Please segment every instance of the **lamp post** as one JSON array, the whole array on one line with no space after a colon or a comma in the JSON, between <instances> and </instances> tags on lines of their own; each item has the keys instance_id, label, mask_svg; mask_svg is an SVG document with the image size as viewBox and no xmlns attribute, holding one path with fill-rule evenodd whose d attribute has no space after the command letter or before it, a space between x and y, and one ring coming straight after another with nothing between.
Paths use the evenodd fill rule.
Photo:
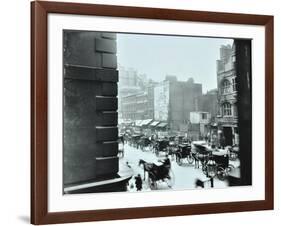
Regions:
<instances>
[{"instance_id":1,"label":"lamp post","mask_svg":"<svg viewBox=\"0 0 281 226\"><path fill-rule=\"evenodd\" d=\"M215 187L214 186L214 177L216 176L217 170L217 165L213 158L214 157L210 157L210 158L207 163L207 175L210 179L211 184L211 188Z\"/></svg>"}]
</instances>

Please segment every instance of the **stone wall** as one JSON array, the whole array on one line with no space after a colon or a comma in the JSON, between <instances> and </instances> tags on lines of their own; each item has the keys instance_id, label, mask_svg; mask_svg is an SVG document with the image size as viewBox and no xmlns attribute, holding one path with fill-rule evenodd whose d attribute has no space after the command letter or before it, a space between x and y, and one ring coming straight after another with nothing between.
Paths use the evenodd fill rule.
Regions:
<instances>
[{"instance_id":1,"label":"stone wall","mask_svg":"<svg viewBox=\"0 0 281 226\"><path fill-rule=\"evenodd\" d=\"M117 111L118 106L117 95L117 86L118 78L116 48L116 34L112 33L93 32L85 31L70 31L66 30L63 32L64 50L63 54L64 58L64 115L63 170L64 184L67 185L107 178L111 178L115 177L118 170L118 145L117 140L118 136L117 119L118 118Z\"/></svg>"}]
</instances>

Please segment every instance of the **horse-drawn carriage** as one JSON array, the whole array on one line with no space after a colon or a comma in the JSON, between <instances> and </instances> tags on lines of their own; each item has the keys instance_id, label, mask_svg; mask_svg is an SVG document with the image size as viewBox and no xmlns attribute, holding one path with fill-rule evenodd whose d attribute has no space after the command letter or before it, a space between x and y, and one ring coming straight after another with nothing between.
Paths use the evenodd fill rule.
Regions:
<instances>
[{"instance_id":1,"label":"horse-drawn carriage","mask_svg":"<svg viewBox=\"0 0 281 226\"><path fill-rule=\"evenodd\" d=\"M178 151L179 147L178 148L178 143L175 141L171 141L170 139L168 147L168 156L169 154L172 158L173 161Z\"/></svg>"},{"instance_id":2,"label":"horse-drawn carriage","mask_svg":"<svg viewBox=\"0 0 281 226\"><path fill-rule=\"evenodd\" d=\"M195 168L199 168L200 166L201 165L203 172L206 173L205 168L206 170L206 165L209 159L209 155L212 153L207 149L207 147L201 144L193 143L194 149L191 153L195 161Z\"/></svg>"},{"instance_id":3,"label":"horse-drawn carriage","mask_svg":"<svg viewBox=\"0 0 281 226\"><path fill-rule=\"evenodd\" d=\"M216 164L216 168L217 168L216 172L216 176L221 180L225 180L225 179L228 175L234 168L229 162L229 155L227 154L212 154L212 158L213 158Z\"/></svg>"},{"instance_id":4,"label":"horse-drawn carriage","mask_svg":"<svg viewBox=\"0 0 281 226\"><path fill-rule=\"evenodd\" d=\"M140 138L139 146L142 151L150 150L150 146L151 148L152 143L151 139L148 138L150 137L144 136Z\"/></svg>"},{"instance_id":5,"label":"horse-drawn carriage","mask_svg":"<svg viewBox=\"0 0 281 226\"><path fill-rule=\"evenodd\" d=\"M160 154L160 152L165 152L165 154L168 154L169 140L165 139L158 139L157 141L156 139L155 152L156 156L159 156Z\"/></svg>"},{"instance_id":6,"label":"horse-drawn carriage","mask_svg":"<svg viewBox=\"0 0 281 226\"><path fill-rule=\"evenodd\" d=\"M160 183L166 183L169 188L170 188L174 185L175 179L174 175L171 169L171 163L169 158L167 157L163 162L161 165L157 165L154 163L149 163L141 159L139 162L139 166L142 165L144 170L144 181L146 172L148 173L148 181L149 187L153 190L157 189Z\"/></svg>"},{"instance_id":7,"label":"horse-drawn carriage","mask_svg":"<svg viewBox=\"0 0 281 226\"><path fill-rule=\"evenodd\" d=\"M239 147L236 145L232 146L227 146L226 148L228 151L229 159L233 161L237 160L239 151Z\"/></svg>"},{"instance_id":8,"label":"horse-drawn carriage","mask_svg":"<svg viewBox=\"0 0 281 226\"><path fill-rule=\"evenodd\" d=\"M203 145L198 144L200 145L195 144L195 148L196 152L193 153L193 154L195 161L198 161L197 165L198 166L194 165L199 168L199 163L201 163L203 173L206 175L209 175L208 168L208 163L210 160L215 162L215 176L217 176L219 180L224 180L233 169L234 168L229 162L229 154L223 150L224 151L217 151L210 149Z\"/></svg>"},{"instance_id":9,"label":"horse-drawn carriage","mask_svg":"<svg viewBox=\"0 0 281 226\"><path fill-rule=\"evenodd\" d=\"M192 156L191 149L191 144L187 143L183 143L178 145L178 148L176 152L176 161L178 165L182 165L184 159L186 159L189 164L192 164L194 161L194 157Z\"/></svg>"},{"instance_id":10,"label":"horse-drawn carriage","mask_svg":"<svg viewBox=\"0 0 281 226\"><path fill-rule=\"evenodd\" d=\"M141 141L140 143L141 137L144 135L140 134L133 134L130 138L129 142L130 146L132 146L136 148L139 148Z\"/></svg>"}]
</instances>

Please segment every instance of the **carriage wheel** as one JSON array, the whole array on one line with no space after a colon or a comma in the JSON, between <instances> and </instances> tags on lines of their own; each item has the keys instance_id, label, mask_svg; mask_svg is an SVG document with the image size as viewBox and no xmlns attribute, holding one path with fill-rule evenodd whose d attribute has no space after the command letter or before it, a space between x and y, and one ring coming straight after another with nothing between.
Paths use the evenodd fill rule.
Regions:
<instances>
[{"instance_id":1,"label":"carriage wheel","mask_svg":"<svg viewBox=\"0 0 281 226\"><path fill-rule=\"evenodd\" d=\"M156 190L157 188L157 181L155 180L155 176L153 174L149 174L148 179L149 186L151 190Z\"/></svg>"},{"instance_id":2,"label":"carriage wheel","mask_svg":"<svg viewBox=\"0 0 281 226\"><path fill-rule=\"evenodd\" d=\"M222 167L218 167L217 174L218 179L222 181L224 181L226 178L227 174L226 170Z\"/></svg>"},{"instance_id":3,"label":"carriage wheel","mask_svg":"<svg viewBox=\"0 0 281 226\"><path fill-rule=\"evenodd\" d=\"M175 183L175 176L172 170L169 170L169 173L166 179L165 180L169 188L172 188Z\"/></svg>"},{"instance_id":4,"label":"carriage wheel","mask_svg":"<svg viewBox=\"0 0 281 226\"><path fill-rule=\"evenodd\" d=\"M229 164L227 168L225 170L227 174L227 175L234 170L235 167L231 164Z\"/></svg>"},{"instance_id":5,"label":"carriage wheel","mask_svg":"<svg viewBox=\"0 0 281 226\"><path fill-rule=\"evenodd\" d=\"M187 158L188 163L191 164L194 162L194 158L190 155L188 155Z\"/></svg>"}]
</instances>

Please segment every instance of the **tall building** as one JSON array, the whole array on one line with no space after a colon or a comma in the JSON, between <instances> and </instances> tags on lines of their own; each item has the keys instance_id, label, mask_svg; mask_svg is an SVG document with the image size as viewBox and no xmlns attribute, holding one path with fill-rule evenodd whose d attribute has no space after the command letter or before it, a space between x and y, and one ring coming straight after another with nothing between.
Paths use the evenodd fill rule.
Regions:
<instances>
[{"instance_id":1,"label":"tall building","mask_svg":"<svg viewBox=\"0 0 281 226\"><path fill-rule=\"evenodd\" d=\"M166 79L162 82L156 85L154 89L154 119L160 121L166 121L168 126L171 130L178 131L187 131L190 120L190 112L195 111L196 109L196 99L200 96L202 96L202 84L194 83L194 81L191 77L188 81L177 81L177 76L166 76Z\"/></svg>"},{"instance_id":2,"label":"tall building","mask_svg":"<svg viewBox=\"0 0 281 226\"><path fill-rule=\"evenodd\" d=\"M131 111L131 107L127 107L134 98L143 99L142 95L148 95L149 89L147 88L151 85L147 80L147 78L145 74L139 74L137 70L133 68L126 68L120 65L118 65L119 74L118 91L118 107L119 105L118 113L119 121L123 119L130 119L133 114L133 112L129 113L128 111ZM135 113L133 118L138 118L140 117L136 117L137 113ZM123 106L125 106L125 109L123 109ZM130 115L130 117L127 116ZM124 103L122 102L125 101Z\"/></svg>"},{"instance_id":3,"label":"tall building","mask_svg":"<svg viewBox=\"0 0 281 226\"><path fill-rule=\"evenodd\" d=\"M78 193L114 191L126 191L127 181L131 178L132 173L130 168L119 163L118 153L117 98L117 82L118 80L116 34L112 33L64 30L63 34L64 40L64 74L63 81L64 85L63 140L63 171L64 193ZM124 171L128 172L128 175L124 176Z\"/></svg>"},{"instance_id":4,"label":"tall building","mask_svg":"<svg viewBox=\"0 0 281 226\"><path fill-rule=\"evenodd\" d=\"M124 87L134 87L138 86L138 75L137 70L136 70L133 68L126 68L120 65L118 65L119 75L119 86L123 88Z\"/></svg>"},{"instance_id":5,"label":"tall building","mask_svg":"<svg viewBox=\"0 0 281 226\"><path fill-rule=\"evenodd\" d=\"M122 97L121 105L122 111L122 119L125 120L132 120L132 121L148 119L153 119L154 110L153 109L154 105L153 104L153 87L148 87L145 91L141 91L137 93L132 94L125 96Z\"/></svg>"},{"instance_id":6,"label":"tall building","mask_svg":"<svg viewBox=\"0 0 281 226\"><path fill-rule=\"evenodd\" d=\"M218 97L219 113L217 117L218 125L220 129L221 129L225 139L225 144L228 145L238 144L239 140L238 135L238 123L237 100L236 72L235 67L235 44L231 45L225 45L221 46L220 51L220 58L217 62L217 75L218 93Z\"/></svg>"},{"instance_id":7,"label":"tall building","mask_svg":"<svg viewBox=\"0 0 281 226\"><path fill-rule=\"evenodd\" d=\"M138 79L137 72L136 70L131 68L127 69L125 67L118 65L119 75L118 87L119 107L119 114L121 113L122 115L122 108L121 100L122 102L122 97L138 93L142 90L141 89L138 85Z\"/></svg>"},{"instance_id":8,"label":"tall building","mask_svg":"<svg viewBox=\"0 0 281 226\"><path fill-rule=\"evenodd\" d=\"M119 90L119 96L126 96L130 94L134 94L140 91L141 90L145 90L148 85L149 81L148 82L146 74L140 74L136 69L132 68L125 68L124 66L118 65L119 75L119 80L118 84Z\"/></svg>"},{"instance_id":9,"label":"tall building","mask_svg":"<svg viewBox=\"0 0 281 226\"><path fill-rule=\"evenodd\" d=\"M196 111L208 112L209 113L211 118L215 118L217 115L219 110L218 107L218 90L216 89L214 89L209 91L201 96L199 96L196 100Z\"/></svg>"}]
</instances>

